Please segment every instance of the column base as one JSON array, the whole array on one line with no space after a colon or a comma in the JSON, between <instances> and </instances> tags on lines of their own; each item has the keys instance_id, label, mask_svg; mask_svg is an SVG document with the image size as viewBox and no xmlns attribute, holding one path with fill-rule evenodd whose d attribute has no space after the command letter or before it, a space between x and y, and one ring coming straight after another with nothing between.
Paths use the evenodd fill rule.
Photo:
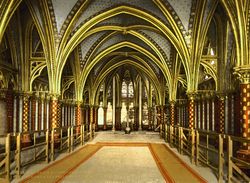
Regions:
<instances>
[{"instance_id":1,"label":"column base","mask_svg":"<svg viewBox=\"0 0 250 183\"><path fill-rule=\"evenodd\" d=\"M22 145L20 146L24 147L27 147L31 145L31 139L30 134L23 134L21 139L21 143Z\"/></svg>"}]
</instances>

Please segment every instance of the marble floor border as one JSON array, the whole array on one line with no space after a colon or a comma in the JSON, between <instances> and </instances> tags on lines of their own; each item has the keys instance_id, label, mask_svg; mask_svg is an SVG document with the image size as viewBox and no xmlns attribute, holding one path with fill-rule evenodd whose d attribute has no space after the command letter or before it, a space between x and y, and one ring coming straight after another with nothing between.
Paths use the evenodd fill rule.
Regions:
<instances>
[{"instance_id":1,"label":"marble floor border","mask_svg":"<svg viewBox=\"0 0 250 183\"><path fill-rule=\"evenodd\" d=\"M59 160L47 166L41 170L33 174L21 181L21 183L24 183L31 179L35 176L46 170L51 167L54 166L60 162L65 160L76 153L82 150L88 146L94 145L98 145L99 146L96 150L91 153L86 157L80 161L74 166L72 168L65 172L57 178L55 182L57 183L62 181L65 177L72 173L75 169L90 158L103 147L106 146L115 146L117 147L122 146L127 147L148 147L155 162L163 177L165 181L171 183L175 182L168 172L163 166L161 161L157 154L153 149L151 146L151 143L137 142L98 142L94 144L88 144L74 152ZM164 144L161 144L166 148L166 152L167 151L173 155L176 159L178 161L194 176L200 180L202 182L208 182L200 176L197 172L190 167L173 152Z\"/></svg>"}]
</instances>

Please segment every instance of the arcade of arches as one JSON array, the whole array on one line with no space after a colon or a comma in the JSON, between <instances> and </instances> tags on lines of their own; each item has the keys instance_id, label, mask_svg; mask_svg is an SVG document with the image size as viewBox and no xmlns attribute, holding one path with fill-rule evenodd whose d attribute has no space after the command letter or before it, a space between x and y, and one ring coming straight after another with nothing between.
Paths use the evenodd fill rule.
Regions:
<instances>
[{"instance_id":1,"label":"arcade of arches","mask_svg":"<svg viewBox=\"0 0 250 183\"><path fill-rule=\"evenodd\" d=\"M250 134L250 37L250 1L246 0L120 0L113 1L105 0L0 0L0 134L36 131L74 125L84 124L87 130L101 131L105 130L122 131L128 126L134 131L146 130L150 131L165 130L165 124L241 137L249 140ZM249 154L249 144L244 144L239 148L245 156ZM23 144L30 138L23 138Z\"/></svg>"}]
</instances>

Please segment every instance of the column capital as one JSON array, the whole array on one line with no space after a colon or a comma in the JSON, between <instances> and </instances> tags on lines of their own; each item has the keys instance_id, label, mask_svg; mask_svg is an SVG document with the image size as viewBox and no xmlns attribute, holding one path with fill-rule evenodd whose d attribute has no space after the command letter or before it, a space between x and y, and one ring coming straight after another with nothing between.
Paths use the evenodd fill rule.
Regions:
<instances>
[{"instance_id":1,"label":"column capital","mask_svg":"<svg viewBox=\"0 0 250 183\"><path fill-rule=\"evenodd\" d=\"M6 98L6 96L7 90L5 89L1 89L0 92L0 99L2 99L2 100Z\"/></svg>"},{"instance_id":2,"label":"column capital","mask_svg":"<svg viewBox=\"0 0 250 183\"><path fill-rule=\"evenodd\" d=\"M195 100L197 98L198 94L197 92L187 92L188 99L191 100Z\"/></svg>"},{"instance_id":3,"label":"column capital","mask_svg":"<svg viewBox=\"0 0 250 183\"><path fill-rule=\"evenodd\" d=\"M216 95L218 98L218 99L222 101L225 100L226 96L227 96L226 93L222 92L217 92Z\"/></svg>"},{"instance_id":4,"label":"column capital","mask_svg":"<svg viewBox=\"0 0 250 183\"><path fill-rule=\"evenodd\" d=\"M83 104L83 103L82 99L81 101L77 100L76 99L75 104L78 106Z\"/></svg>"},{"instance_id":5,"label":"column capital","mask_svg":"<svg viewBox=\"0 0 250 183\"><path fill-rule=\"evenodd\" d=\"M58 99L60 95L56 93L49 93L48 96L49 96L51 100L58 100Z\"/></svg>"},{"instance_id":6,"label":"column capital","mask_svg":"<svg viewBox=\"0 0 250 183\"><path fill-rule=\"evenodd\" d=\"M170 101L169 102L170 105L175 105L176 103L176 101L174 100L172 100Z\"/></svg>"},{"instance_id":7,"label":"column capital","mask_svg":"<svg viewBox=\"0 0 250 183\"><path fill-rule=\"evenodd\" d=\"M250 82L250 65L246 65L244 66L235 67L234 70L234 74L237 75L239 80L240 80L241 84L249 84Z\"/></svg>"}]
</instances>

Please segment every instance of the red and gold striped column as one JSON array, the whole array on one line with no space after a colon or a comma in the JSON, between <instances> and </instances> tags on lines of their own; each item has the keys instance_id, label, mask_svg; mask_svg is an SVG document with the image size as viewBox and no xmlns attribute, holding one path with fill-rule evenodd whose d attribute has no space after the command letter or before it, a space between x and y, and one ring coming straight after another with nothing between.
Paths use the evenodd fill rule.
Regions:
<instances>
[{"instance_id":1,"label":"red and gold striped column","mask_svg":"<svg viewBox=\"0 0 250 183\"><path fill-rule=\"evenodd\" d=\"M250 71L249 66L245 67L237 68L235 70L238 74L240 81L240 125L242 130L241 131L241 136L244 138L249 139L250 135ZM238 151L237 152L238 157L247 161L248 163L250 160L250 144L248 143L243 143L241 149Z\"/></svg>"},{"instance_id":2,"label":"red and gold striped column","mask_svg":"<svg viewBox=\"0 0 250 183\"><path fill-rule=\"evenodd\" d=\"M241 117L240 122L241 120L242 128L242 137L247 138L250 136L250 116L249 118L250 110L250 83L244 84L246 83L241 83L243 84L240 84L241 105L240 106L241 112L240 110ZM248 146L247 149L250 149L250 146ZM246 146L246 145L247 144L243 145Z\"/></svg>"},{"instance_id":3,"label":"red and gold striped column","mask_svg":"<svg viewBox=\"0 0 250 183\"><path fill-rule=\"evenodd\" d=\"M220 93L216 95L218 96L218 102L217 106L218 104L219 120L219 126L218 130L220 130L217 132L224 134L225 132L225 95L224 93Z\"/></svg>"},{"instance_id":4,"label":"red and gold striped column","mask_svg":"<svg viewBox=\"0 0 250 183\"><path fill-rule=\"evenodd\" d=\"M14 97L13 92L12 90L8 90L6 93L6 101L7 117L7 131L8 133L13 132L13 121L14 105Z\"/></svg>"},{"instance_id":5,"label":"red and gold striped column","mask_svg":"<svg viewBox=\"0 0 250 183\"><path fill-rule=\"evenodd\" d=\"M79 101L76 102L75 115L75 122L76 126L80 126L81 124L81 102ZM80 133L80 127L77 128L77 133Z\"/></svg>"},{"instance_id":6,"label":"red and gold striped column","mask_svg":"<svg viewBox=\"0 0 250 183\"><path fill-rule=\"evenodd\" d=\"M170 101L170 125L173 126L174 126L175 122L175 101Z\"/></svg>"},{"instance_id":7,"label":"red and gold striped column","mask_svg":"<svg viewBox=\"0 0 250 183\"><path fill-rule=\"evenodd\" d=\"M189 117L188 115L189 123L189 128L192 129L194 128L195 120L195 101L196 93L188 93L188 113Z\"/></svg>"},{"instance_id":8,"label":"red and gold striped column","mask_svg":"<svg viewBox=\"0 0 250 183\"><path fill-rule=\"evenodd\" d=\"M22 126L22 132L24 133L29 131L30 130L29 127L29 108L30 98L30 94L26 93L23 93L23 113L22 117L23 121ZM24 146L28 146L31 141L30 136L29 134L24 134L22 137L22 142Z\"/></svg>"},{"instance_id":9,"label":"red and gold striped column","mask_svg":"<svg viewBox=\"0 0 250 183\"><path fill-rule=\"evenodd\" d=\"M60 124L58 122L58 99L56 95L51 95L50 106L50 125L52 129L60 127Z\"/></svg>"},{"instance_id":10,"label":"red and gold striped column","mask_svg":"<svg viewBox=\"0 0 250 183\"><path fill-rule=\"evenodd\" d=\"M94 106L90 106L89 111L89 118L90 116L89 120L90 119L89 123L90 135L92 139L93 131L94 117Z\"/></svg>"}]
</instances>

